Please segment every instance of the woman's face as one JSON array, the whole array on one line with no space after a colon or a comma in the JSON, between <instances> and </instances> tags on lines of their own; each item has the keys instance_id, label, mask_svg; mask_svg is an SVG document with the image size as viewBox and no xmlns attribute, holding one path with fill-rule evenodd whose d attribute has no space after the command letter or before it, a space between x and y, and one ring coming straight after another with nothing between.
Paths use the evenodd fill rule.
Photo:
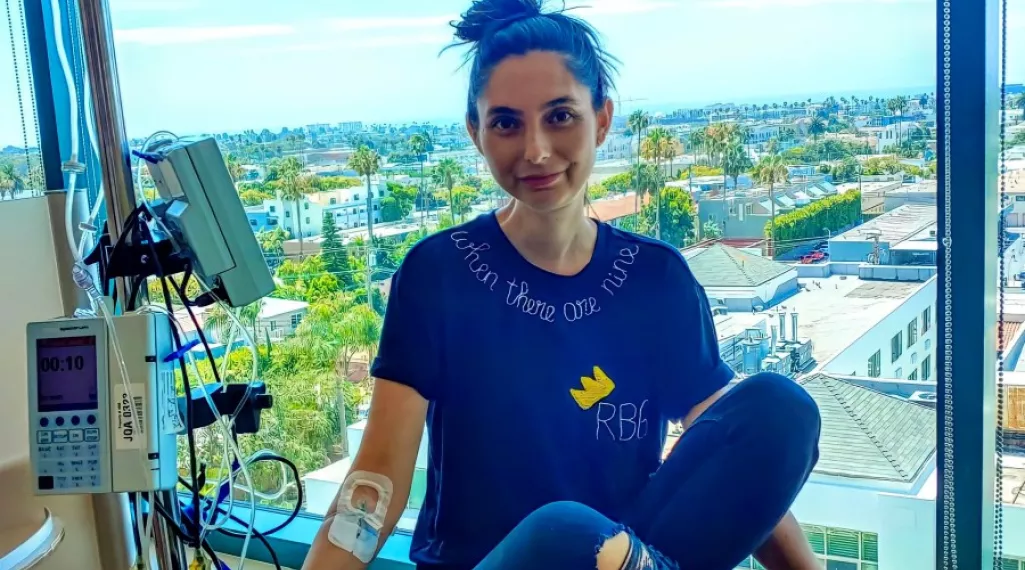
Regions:
<instances>
[{"instance_id":1,"label":"woman's face","mask_svg":"<svg viewBox=\"0 0 1025 570\"><path fill-rule=\"evenodd\" d=\"M565 65L563 55L554 52L534 51L522 56L508 57L495 67L488 83L477 103L479 124L476 128L468 122L469 133L486 160L497 183L511 195L528 207L544 213L580 203L580 196L594 165L597 147L603 143L610 127L613 110L611 101L606 101L599 111L595 112L590 89L578 81Z\"/></svg>"}]
</instances>

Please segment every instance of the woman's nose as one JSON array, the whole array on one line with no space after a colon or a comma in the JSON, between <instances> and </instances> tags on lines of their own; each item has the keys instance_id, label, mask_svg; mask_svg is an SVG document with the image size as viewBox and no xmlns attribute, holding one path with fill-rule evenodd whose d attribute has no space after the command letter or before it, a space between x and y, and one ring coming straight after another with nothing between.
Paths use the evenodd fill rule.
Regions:
<instances>
[{"instance_id":1,"label":"woman's nose","mask_svg":"<svg viewBox=\"0 0 1025 570\"><path fill-rule=\"evenodd\" d=\"M531 128L527 130L524 159L533 164L542 164L551 156L551 146L549 138L544 129L538 128Z\"/></svg>"}]
</instances>

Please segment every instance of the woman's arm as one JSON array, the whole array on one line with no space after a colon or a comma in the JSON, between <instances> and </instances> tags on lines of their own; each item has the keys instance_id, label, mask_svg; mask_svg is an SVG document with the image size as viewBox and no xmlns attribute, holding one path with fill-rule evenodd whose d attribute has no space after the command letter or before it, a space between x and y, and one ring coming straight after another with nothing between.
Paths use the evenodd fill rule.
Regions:
<instances>
[{"instance_id":1,"label":"woman's arm","mask_svg":"<svg viewBox=\"0 0 1025 570\"><path fill-rule=\"evenodd\" d=\"M765 543L755 552L755 557L767 570L820 570L822 566L815 557L806 537L794 516L789 511L772 533Z\"/></svg>"},{"instance_id":2,"label":"woman's arm","mask_svg":"<svg viewBox=\"0 0 1025 570\"><path fill-rule=\"evenodd\" d=\"M393 484L393 492L379 540L378 549L390 535L403 512L407 502L417 455L426 419L427 401L415 390L402 384L377 378L374 388L367 427L351 470L379 474L389 478ZM303 570L363 570L367 566L350 553L337 548L327 538L337 507L337 497L332 503L316 536L303 566ZM366 500L370 511L376 507L376 492L364 487L355 489L353 501Z\"/></svg>"}]
</instances>

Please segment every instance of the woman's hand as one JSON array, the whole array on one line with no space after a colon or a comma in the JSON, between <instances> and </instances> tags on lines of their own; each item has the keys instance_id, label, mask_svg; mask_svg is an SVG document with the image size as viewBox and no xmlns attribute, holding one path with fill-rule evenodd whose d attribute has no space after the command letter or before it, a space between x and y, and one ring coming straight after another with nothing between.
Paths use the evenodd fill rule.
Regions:
<instances>
[{"instance_id":1,"label":"woman's hand","mask_svg":"<svg viewBox=\"0 0 1025 570\"><path fill-rule=\"evenodd\" d=\"M755 558L768 570L821 570L822 566L814 554L803 531L792 513L788 512L774 530L768 539L755 553Z\"/></svg>"}]
</instances>

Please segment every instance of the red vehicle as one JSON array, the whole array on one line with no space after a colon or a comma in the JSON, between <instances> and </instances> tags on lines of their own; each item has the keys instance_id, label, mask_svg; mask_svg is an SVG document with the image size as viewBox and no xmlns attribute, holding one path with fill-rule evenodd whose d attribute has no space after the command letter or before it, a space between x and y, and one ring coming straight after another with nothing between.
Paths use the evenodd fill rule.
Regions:
<instances>
[{"instance_id":1,"label":"red vehicle","mask_svg":"<svg viewBox=\"0 0 1025 570\"><path fill-rule=\"evenodd\" d=\"M813 251L813 252L802 257L800 261L801 264L811 264L823 260L826 256L825 252L819 251Z\"/></svg>"}]
</instances>

